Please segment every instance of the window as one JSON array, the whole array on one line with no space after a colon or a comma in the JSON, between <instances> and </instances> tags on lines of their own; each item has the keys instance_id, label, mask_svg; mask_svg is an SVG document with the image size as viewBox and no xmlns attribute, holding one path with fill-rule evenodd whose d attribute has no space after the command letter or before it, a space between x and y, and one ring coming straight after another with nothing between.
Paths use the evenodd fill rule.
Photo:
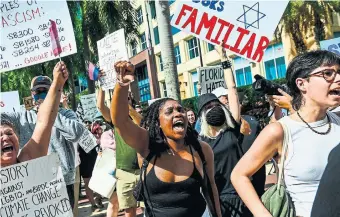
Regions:
<instances>
[{"instance_id":1,"label":"window","mask_svg":"<svg viewBox=\"0 0 340 217\"><path fill-rule=\"evenodd\" d=\"M164 82L162 82L163 89L163 93L164 97L168 97L167 96L166 83Z\"/></svg>"},{"instance_id":2,"label":"window","mask_svg":"<svg viewBox=\"0 0 340 217\"><path fill-rule=\"evenodd\" d=\"M269 80L277 79L278 78L282 78L286 76L286 68L282 44L280 43L281 44L277 44L269 46L265 52L264 57L264 67L265 65L266 78Z\"/></svg>"},{"instance_id":3,"label":"window","mask_svg":"<svg viewBox=\"0 0 340 217\"><path fill-rule=\"evenodd\" d=\"M336 38L340 37L340 32L334 32L333 35L334 33L334 38Z\"/></svg>"},{"instance_id":4,"label":"window","mask_svg":"<svg viewBox=\"0 0 340 217\"><path fill-rule=\"evenodd\" d=\"M169 5L173 4L175 1L176 0L170 0L168 1Z\"/></svg>"},{"instance_id":5,"label":"window","mask_svg":"<svg viewBox=\"0 0 340 217\"><path fill-rule=\"evenodd\" d=\"M180 51L179 45L175 46L174 50L176 63L177 65L180 64L181 64L181 60Z\"/></svg>"},{"instance_id":6,"label":"window","mask_svg":"<svg viewBox=\"0 0 340 217\"><path fill-rule=\"evenodd\" d=\"M131 45L132 56L135 56L137 53L137 45L136 41L132 41L134 42L131 42L130 46Z\"/></svg>"},{"instance_id":7,"label":"window","mask_svg":"<svg viewBox=\"0 0 340 217\"><path fill-rule=\"evenodd\" d=\"M156 17L156 16L155 1L150 1L150 5L151 15L152 19L155 19Z\"/></svg>"},{"instance_id":8,"label":"window","mask_svg":"<svg viewBox=\"0 0 340 217\"><path fill-rule=\"evenodd\" d=\"M198 87L197 89L198 81L198 75L197 71L195 71L191 73L192 77L193 86L193 90L194 96L198 96Z\"/></svg>"},{"instance_id":9,"label":"window","mask_svg":"<svg viewBox=\"0 0 340 217\"><path fill-rule=\"evenodd\" d=\"M159 35L158 26L154 28L153 31L154 31L155 45L158 45L160 43L159 39Z\"/></svg>"},{"instance_id":10,"label":"window","mask_svg":"<svg viewBox=\"0 0 340 217\"><path fill-rule=\"evenodd\" d=\"M160 54L158 58L159 60L160 71L161 71L165 70L163 68L163 64L162 57Z\"/></svg>"},{"instance_id":11,"label":"window","mask_svg":"<svg viewBox=\"0 0 340 217\"><path fill-rule=\"evenodd\" d=\"M189 55L191 60L192 59L198 57L199 55L198 45L197 40L196 38L193 38L187 41L189 50Z\"/></svg>"},{"instance_id":12,"label":"window","mask_svg":"<svg viewBox=\"0 0 340 217\"><path fill-rule=\"evenodd\" d=\"M212 44L208 43L208 51L211 51L215 49L215 46Z\"/></svg>"},{"instance_id":13,"label":"window","mask_svg":"<svg viewBox=\"0 0 340 217\"><path fill-rule=\"evenodd\" d=\"M136 73L138 81L138 85L140 96L140 100L141 102L145 102L151 99L150 87L148 75L147 66L145 65L136 69Z\"/></svg>"},{"instance_id":14,"label":"window","mask_svg":"<svg viewBox=\"0 0 340 217\"><path fill-rule=\"evenodd\" d=\"M137 19L139 24L142 24L143 22L143 18L142 7L139 7L137 10Z\"/></svg>"},{"instance_id":15,"label":"window","mask_svg":"<svg viewBox=\"0 0 340 217\"><path fill-rule=\"evenodd\" d=\"M146 37L144 32L143 35L142 33L140 37L141 43L141 45L142 51L146 49L147 48Z\"/></svg>"},{"instance_id":16,"label":"window","mask_svg":"<svg viewBox=\"0 0 340 217\"><path fill-rule=\"evenodd\" d=\"M236 83L238 87L241 86L248 85L252 84L252 77L251 68L249 65L249 61L245 59L240 57L236 57L234 60L234 64L236 80Z\"/></svg>"},{"instance_id":17,"label":"window","mask_svg":"<svg viewBox=\"0 0 340 217\"><path fill-rule=\"evenodd\" d=\"M175 27L171 25L171 31L172 35L174 35L181 31L180 29L176 28ZM171 21L173 16L173 14L170 18Z\"/></svg>"}]
</instances>

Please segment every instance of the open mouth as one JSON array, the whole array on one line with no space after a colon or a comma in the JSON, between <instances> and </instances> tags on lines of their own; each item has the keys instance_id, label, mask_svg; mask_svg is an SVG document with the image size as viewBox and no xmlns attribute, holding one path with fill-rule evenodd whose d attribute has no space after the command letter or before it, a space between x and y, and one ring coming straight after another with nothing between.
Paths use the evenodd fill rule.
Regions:
<instances>
[{"instance_id":1,"label":"open mouth","mask_svg":"<svg viewBox=\"0 0 340 217\"><path fill-rule=\"evenodd\" d=\"M331 95L340 96L340 89L336 89L329 91L330 96Z\"/></svg>"},{"instance_id":2,"label":"open mouth","mask_svg":"<svg viewBox=\"0 0 340 217\"><path fill-rule=\"evenodd\" d=\"M0 150L2 151L0 152L5 153L14 151L14 147L12 145L8 145L4 147Z\"/></svg>"},{"instance_id":3,"label":"open mouth","mask_svg":"<svg viewBox=\"0 0 340 217\"><path fill-rule=\"evenodd\" d=\"M176 121L173 125L173 128L176 130L183 130L185 125L184 126L184 122L181 120Z\"/></svg>"}]
</instances>

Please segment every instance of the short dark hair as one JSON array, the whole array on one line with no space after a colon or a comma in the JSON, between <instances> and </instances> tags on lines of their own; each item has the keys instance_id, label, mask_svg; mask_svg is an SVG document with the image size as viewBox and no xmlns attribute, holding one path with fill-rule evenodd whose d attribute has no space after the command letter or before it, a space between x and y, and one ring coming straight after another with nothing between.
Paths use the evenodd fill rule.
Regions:
<instances>
[{"instance_id":1,"label":"short dark hair","mask_svg":"<svg viewBox=\"0 0 340 217\"><path fill-rule=\"evenodd\" d=\"M297 56L292 60L288 66L286 75L287 85L290 91L291 95L293 99L292 104L294 110L299 110L303 102L303 100L301 92L297 86L295 82L297 78L305 78L313 71L319 67L323 66L327 66L340 65L340 56L334 53L328 51L322 50L318 50L314 51L310 51L303 54Z\"/></svg>"},{"instance_id":2,"label":"short dark hair","mask_svg":"<svg viewBox=\"0 0 340 217\"><path fill-rule=\"evenodd\" d=\"M13 129L13 130L17 135L17 130L14 125L14 124L11 123L9 117L8 119L8 115L5 114L7 113L1 113L1 118L0 116L1 122L0 124L1 126L6 125Z\"/></svg>"}]
</instances>

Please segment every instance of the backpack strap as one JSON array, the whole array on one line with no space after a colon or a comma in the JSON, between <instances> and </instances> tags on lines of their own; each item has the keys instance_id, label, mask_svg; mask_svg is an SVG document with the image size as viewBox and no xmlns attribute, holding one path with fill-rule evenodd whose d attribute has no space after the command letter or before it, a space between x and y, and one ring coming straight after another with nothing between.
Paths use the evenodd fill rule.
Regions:
<instances>
[{"instance_id":1,"label":"backpack strap","mask_svg":"<svg viewBox=\"0 0 340 217\"><path fill-rule=\"evenodd\" d=\"M277 187L278 189L282 182L284 183L283 177L284 169L284 163L288 146L289 143L291 143L291 137L290 132L285 122L283 120L285 119L280 119L278 122L280 123L283 129L284 135L282 146L282 149L280 162L278 166L279 167L278 182L278 183Z\"/></svg>"}]
</instances>

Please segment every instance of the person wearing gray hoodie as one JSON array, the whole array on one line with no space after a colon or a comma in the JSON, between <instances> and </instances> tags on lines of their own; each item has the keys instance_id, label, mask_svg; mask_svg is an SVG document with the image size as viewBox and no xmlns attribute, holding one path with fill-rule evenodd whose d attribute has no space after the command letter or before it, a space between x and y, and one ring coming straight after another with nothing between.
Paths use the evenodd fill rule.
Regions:
<instances>
[{"instance_id":1,"label":"person wearing gray hoodie","mask_svg":"<svg viewBox=\"0 0 340 217\"><path fill-rule=\"evenodd\" d=\"M50 144L48 150L48 154L53 153L57 153L60 159L64 179L67 186L67 191L72 208L74 207L74 198L73 185L75 181L75 150L73 144L79 141L83 134L87 129L79 122L75 113L71 110L59 108L59 110L52 130ZM34 109L17 112L2 114L2 117L9 120L17 130L20 137L19 146L20 144L20 149L27 143L32 136L34 130L37 122L37 112L41 104L44 100L50 87L52 82L50 78L46 76L37 76L32 79L31 86L31 93L35 105Z\"/></svg>"}]
</instances>

